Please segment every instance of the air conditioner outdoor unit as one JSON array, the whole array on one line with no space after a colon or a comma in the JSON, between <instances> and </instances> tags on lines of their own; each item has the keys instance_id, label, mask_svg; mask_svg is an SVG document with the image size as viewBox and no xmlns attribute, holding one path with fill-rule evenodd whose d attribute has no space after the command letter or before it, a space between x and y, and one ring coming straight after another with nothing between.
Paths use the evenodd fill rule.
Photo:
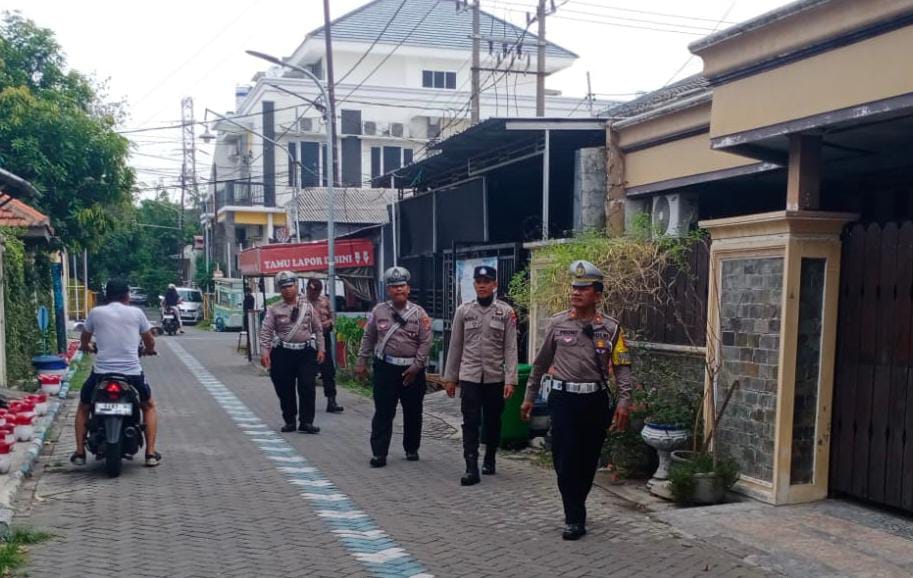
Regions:
<instances>
[{"instance_id":1,"label":"air conditioner outdoor unit","mask_svg":"<svg viewBox=\"0 0 913 578\"><path fill-rule=\"evenodd\" d=\"M698 208L697 197L692 194L674 194L658 195L652 198L652 227L654 234L664 236L682 236L687 234L698 221Z\"/></svg>"},{"instance_id":2,"label":"air conditioner outdoor unit","mask_svg":"<svg viewBox=\"0 0 913 578\"><path fill-rule=\"evenodd\" d=\"M404 131L404 127L403 123L390 123L390 135L394 137L403 137Z\"/></svg>"},{"instance_id":3,"label":"air conditioner outdoor unit","mask_svg":"<svg viewBox=\"0 0 913 578\"><path fill-rule=\"evenodd\" d=\"M314 119L310 118L302 118L299 120L299 124L298 128L300 132L306 133L315 132L314 125Z\"/></svg>"},{"instance_id":4,"label":"air conditioner outdoor unit","mask_svg":"<svg viewBox=\"0 0 913 578\"><path fill-rule=\"evenodd\" d=\"M377 133L377 123L373 121L365 121L363 124L363 134L366 136L375 136Z\"/></svg>"}]
</instances>

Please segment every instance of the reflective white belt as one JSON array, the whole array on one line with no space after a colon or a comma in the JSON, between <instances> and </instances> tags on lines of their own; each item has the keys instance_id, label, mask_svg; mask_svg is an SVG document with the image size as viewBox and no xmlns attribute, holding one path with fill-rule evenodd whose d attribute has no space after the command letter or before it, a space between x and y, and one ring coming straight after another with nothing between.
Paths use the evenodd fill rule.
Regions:
<instances>
[{"instance_id":1,"label":"reflective white belt","mask_svg":"<svg viewBox=\"0 0 913 578\"><path fill-rule=\"evenodd\" d=\"M310 343L308 342L294 343L290 342L280 341L280 345L283 349L296 350L302 350L306 349L310 347Z\"/></svg>"},{"instance_id":2,"label":"reflective white belt","mask_svg":"<svg viewBox=\"0 0 913 578\"><path fill-rule=\"evenodd\" d=\"M384 355L381 360L389 364L400 366L404 367L413 365L415 361L415 357L397 357L388 355Z\"/></svg>"},{"instance_id":3,"label":"reflective white belt","mask_svg":"<svg viewBox=\"0 0 913 578\"><path fill-rule=\"evenodd\" d=\"M596 382L588 382L582 383L562 381L551 378L546 380L547 385L553 390L564 391L568 393L585 394L595 393L604 388L603 384Z\"/></svg>"}]
</instances>

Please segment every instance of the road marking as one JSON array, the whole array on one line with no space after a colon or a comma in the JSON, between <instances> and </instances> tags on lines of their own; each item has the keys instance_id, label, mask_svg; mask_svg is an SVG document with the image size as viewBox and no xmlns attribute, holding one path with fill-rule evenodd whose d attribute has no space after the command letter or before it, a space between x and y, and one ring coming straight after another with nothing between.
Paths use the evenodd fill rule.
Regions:
<instances>
[{"instance_id":1,"label":"road marking","mask_svg":"<svg viewBox=\"0 0 913 578\"><path fill-rule=\"evenodd\" d=\"M317 468L313 466L280 436L272 431L236 396L194 357L174 340L168 340L167 344L198 381L213 397L251 441L286 479L292 485L308 489L300 495L305 502L320 507L315 512L329 527L353 558L363 564L372 576L388 578L435 578L432 574L427 573L420 563L388 536L366 512L359 509L356 503L343 493Z\"/></svg>"}]
</instances>

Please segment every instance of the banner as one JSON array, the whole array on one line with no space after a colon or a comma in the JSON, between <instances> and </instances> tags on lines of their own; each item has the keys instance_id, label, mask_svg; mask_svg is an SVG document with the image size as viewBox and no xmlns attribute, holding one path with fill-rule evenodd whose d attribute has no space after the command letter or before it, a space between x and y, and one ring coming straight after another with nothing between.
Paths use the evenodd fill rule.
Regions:
<instances>
[{"instance_id":1,"label":"banner","mask_svg":"<svg viewBox=\"0 0 913 578\"><path fill-rule=\"evenodd\" d=\"M328 267L328 245L326 241L312 243L278 244L257 247L243 251L239 257L239 266L242 275L273 275L281 271L306 272L326 271ZM373 241L366 239L349 239L335 242L336 264L337 269L375 266Z\"/></svg>"}]
</instances>

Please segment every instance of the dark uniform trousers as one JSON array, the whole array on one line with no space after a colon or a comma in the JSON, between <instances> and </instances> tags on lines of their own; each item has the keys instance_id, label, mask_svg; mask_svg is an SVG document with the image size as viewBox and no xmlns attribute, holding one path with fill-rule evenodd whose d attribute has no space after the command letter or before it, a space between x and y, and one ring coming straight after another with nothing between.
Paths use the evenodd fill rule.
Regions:
<instances>
[{"instance_id":1,"label":"dark uniform trousers","mask_svg":"<svg viewBox=\"0 0 913 578\"><path fill-rule=\"evenodd\" d=\"M403 385L403 372L408 368L391 364L375 359L373 366L373 396L375 407L375 413L372 421L371 444L373 456L387 456L392 437L393 425L397 406L400 402L403 408L404 426L403 446L406 453L417 452L421 441L423 402L426 387L425 370L420 371L410 386Z\"/></svg>"},{"instance_id":2,"label":"dark uniform trousers","mask_svg":"<svg viewBox=\"0 0 913 578\"><path fill-rule=\"evenodd\" d=\"M604 390L588 394L581 394L552 390L548 397L548 406L551 414L552 448L553 460L564 508L566 524L586 524L586 499L591 488L612 414L608 393Z\"/></svg>"},{"instance_id":3,"label":"dark uniform trousers","mask_svg":"<svg viewBox=\"0 0 913 578\"><path fill-rule=\"evenodd\" d=\"M324 362L319 368L320 375L324 391L325 397L335 397L337 394L336 381L335 382L336 371L331 343L332 329L324 330L324 342L326 345L326 349Z\"/></svg>"},{"instance_id":4,"label":"dark uniform trousers","mask_svg":"<svg viewBox=\"0 0 913 578\"><path fill-rule=\"evenodd\" d=\"M463 418L463 449L465 458L474 458L478 457L480 429L484 422L482 442L489 446L496 446L500 443L501 417L505 404L503 396L504 388L504 383L490 383L484 384L464 381L460 381L461 395L461 410Z\"/></svg>"},{"instance_id":5,"label":"dark uniform trousers","mask_svg":"<svg viewBox=\"0 0 913 578\"><path fill-rule=\"evenodd\" d=\"M318 367L316 360L316 351L312 349L294 350L286 349L278 346L271 350L271 365L270 376L280 403L283 418L286 424L294 424L296 420L296 413L301 424L312 424L315 416L315 390L316 374Z\"/></svg>"}]
</instances>

